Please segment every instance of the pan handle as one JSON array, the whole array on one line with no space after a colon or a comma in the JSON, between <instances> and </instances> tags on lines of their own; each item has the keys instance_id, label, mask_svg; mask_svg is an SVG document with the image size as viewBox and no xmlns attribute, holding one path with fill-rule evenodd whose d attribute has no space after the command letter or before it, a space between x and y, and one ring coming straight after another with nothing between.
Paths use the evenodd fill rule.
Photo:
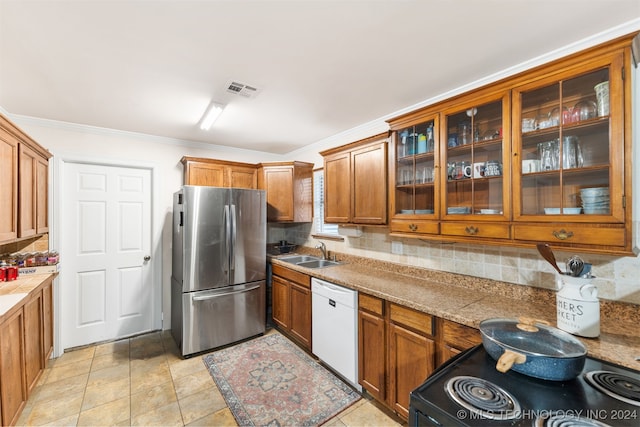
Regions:
<instances>
[{"instance_id":1,"label":"pan handle","mask_svg":"<svg viewBox=\"0 0 640 427\"><path fill-rule=\"evenodd\" d=\"M518 318L518 322L515 326L519 329L528 332L536 332L539 330L535 325L536 323L545 325L550 326L550 322L534 318L522 316Z\"/></svg>"},{"instance_id":2,"label":"pan handle","mask_svg":"<svg viewBox=\"0 0 640 427\"><path fill-rule=\"evenodd\" d=\"M500 356L496 365L496 369L500 372L504 373L511 369L514 364L521 364L526 362L526 355L506 349L505 348L505 352Z\"/></svg>"}]
</instances>

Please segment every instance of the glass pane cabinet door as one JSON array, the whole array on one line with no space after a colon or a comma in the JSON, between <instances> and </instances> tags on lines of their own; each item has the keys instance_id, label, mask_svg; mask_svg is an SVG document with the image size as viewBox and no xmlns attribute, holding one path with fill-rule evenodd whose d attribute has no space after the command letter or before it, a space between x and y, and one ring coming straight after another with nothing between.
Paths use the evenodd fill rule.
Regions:
<instances>
[{"instance_id":1,"label":"glass pane cabinet door","mask_svg":"<svg viewBox=\"0 0 640 427\"><path fill-rule=\"evenodd\" d=\"M443 164L446 168L446 181L444 198L446 209L442 214L449 215L504 215L503 187L504 183L503 134L503 99L485 104L474 106L464 110L445 115L447 136L447 142Z\"/></svg>"},{"instance_id":2,"label":"glass pane cabinet door","mask_svg":"<svg viewBox=\"0 0 640 427\"><path fill-rule=\"evenodd\" d=\"M395 215L434 215L435 191L434 193L435 171L434 153L436 144L436 118L419 124L396 131L395 162L396 175L395 180Z\"/></svg>"},{"instance_id":3,"label":"glass pane cabinet door","mask_svg":"<svg viewBox=\"0 0 640 427\"><path fill-rule=\"evenodd\" d=\"M519 209L521 215L608 215L610 211L609 194L610 162L609 68L603 68L545 86L516 93L520 98L521 114L514 117L516 127L519 131L521 143L521 205Z\"/></svg>"}]
</instances>

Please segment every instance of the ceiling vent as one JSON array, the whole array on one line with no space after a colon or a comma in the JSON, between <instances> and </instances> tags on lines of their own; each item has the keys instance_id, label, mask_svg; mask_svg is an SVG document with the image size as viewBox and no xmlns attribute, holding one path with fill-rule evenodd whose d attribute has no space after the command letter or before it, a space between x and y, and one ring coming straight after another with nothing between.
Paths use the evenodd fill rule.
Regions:
<instances>
[{"instance_id":1,"label":"ceiling vent","mask_svg":"<svg viewBox=\"0 0 640 427\"><path fill-rule=\"evenodd\" d=\"M258 92L257 88L238 82L233 81L228 84L227 88L227 92L239 95L248 98L252 98L256 96Z\"/></svg>"}]
</instances>

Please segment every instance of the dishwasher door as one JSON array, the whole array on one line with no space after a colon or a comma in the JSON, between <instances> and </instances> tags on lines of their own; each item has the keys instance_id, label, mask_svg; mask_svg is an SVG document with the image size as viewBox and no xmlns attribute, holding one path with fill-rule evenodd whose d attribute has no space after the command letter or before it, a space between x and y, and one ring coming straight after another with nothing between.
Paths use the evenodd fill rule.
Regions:
<instances>
[{"instance_id":1,"label":"dishwasher door","mask_svg":"<svg viewBox=\"0 0 640 427\"><path fill-rule=\"evenodd\" d=\"M182 297L183 310L182 341L181 351L183 356L207 350L248 338L265 332L266 322L266 315L265 292L266 284L265 280L239 285L194 292L184 293Z\"/></svg>"},{"instance_id":2,"label":"dishwasher door","mask_svg":"<svg viewBox=\"0 0 640 427\"><path fill-rule=\"evenodd\" d=\"M360 392L362 387L358 384L357 323L357 291L345 288L316 278L312 278L312 350L315 355L339 374Z\"/></svg>"}]
</instances>

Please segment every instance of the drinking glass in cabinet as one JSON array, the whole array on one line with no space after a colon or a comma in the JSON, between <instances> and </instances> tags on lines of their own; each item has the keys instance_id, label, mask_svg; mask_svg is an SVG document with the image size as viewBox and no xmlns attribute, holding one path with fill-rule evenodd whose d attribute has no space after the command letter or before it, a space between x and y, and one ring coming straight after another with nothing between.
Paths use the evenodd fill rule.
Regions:
<instances>
[{"instance_id":1,"label":"drinking glass in cabinet","mask_svg":"<svg viewBox=\"0 0 640 427\"><path fill-rule=\"evenodd\" d=\"M583 156L581 146L579 140L577 136L564 136L563 139L563 169L570 169L584 166L583 165Z\"/></svg>"},{"instance_id":2,"label":"drinking glass in cabinet","mask_svg":"<svg viewBox=\"0 0 640 427\"><path fill-rule=\"evenodd\" d=\"M427 166L422 167L416 167L416 179L415 184L421 184L432 183L434 180L434 171L433 167Z\"/></svg>"},{"instance_id":3,"label":"drinking glass in cabinet","mask_svg":"<svg viewBox=\"0 0 640 427\"><path fill-rule=\"evenodd\" d=\"M457 143L460 145L466 145L472 142L471 137L472 137L471 126L471 122L462 122L458 124L458 136Z\"/></svg>"},{"instance_id":4,"label":"drinking glass in cabinet","mask_svg":"<svg viewBox=\"0 0 640 427\"><path fill-rule=\"evenodd\" d=\"M413 169L410 167L402 167L398 169L398 174L397 181L398 185L405 185L412 184L413 182Z\"/></svg>"},{"instance_id":5,"label":"drinking glass in cabinet","mask_svg":"<svg viewBox=\"0 0 640 427\"><path fill-rule=\"evenodd\" d=\"M558 144L557 139L553 141L542 142L538 144L538 149L540 157L540 169L543 171L555 170L559 169L559 157Z\"/></svg>"}]
</instances>

